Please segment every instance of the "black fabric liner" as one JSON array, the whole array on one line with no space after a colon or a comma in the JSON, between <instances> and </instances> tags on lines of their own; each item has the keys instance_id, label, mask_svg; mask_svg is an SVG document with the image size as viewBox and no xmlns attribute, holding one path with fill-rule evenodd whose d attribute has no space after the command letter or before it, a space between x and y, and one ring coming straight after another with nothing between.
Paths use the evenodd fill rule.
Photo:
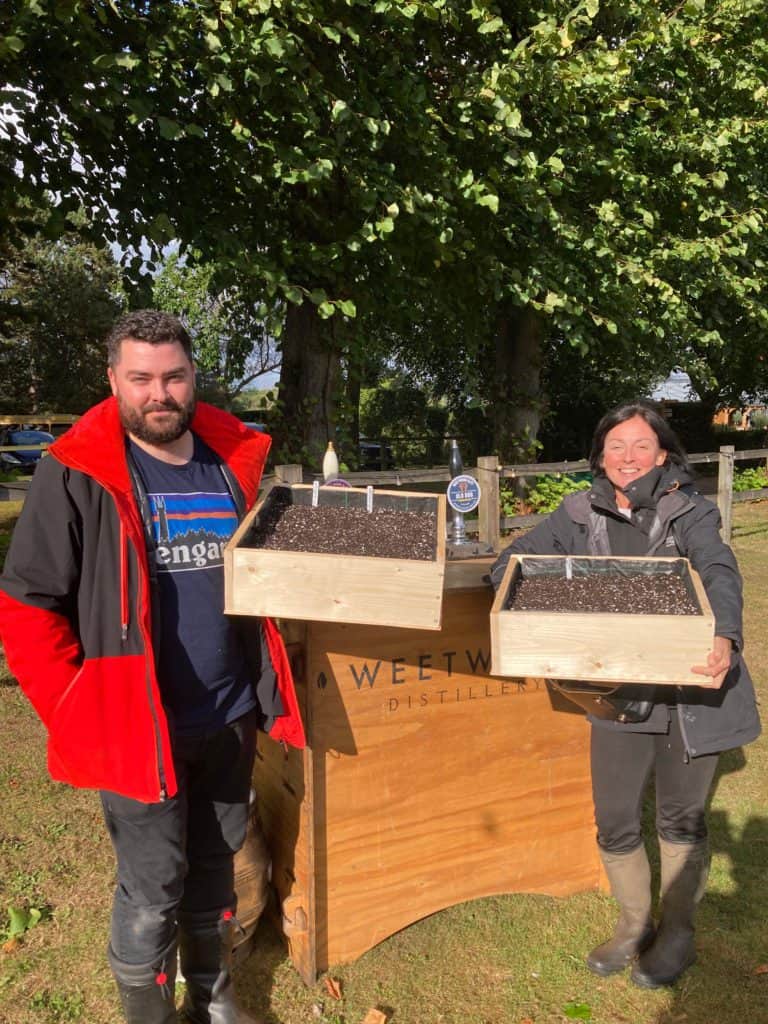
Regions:
<instances>
[{"instance_id":1,"label":"black fabric liner","mask_svg":"<svg viewBox=\"0 0 768 1024\"><path fill-rule=\"evenodd\" d=\"M520 571L513 574L505 603L506 608L522 579L542 576L567 577L566 562L570 561L572 577L608 574L627 577L641 575L673 575L681 578L692 601L701 613L701 605L692 581L688 564L684 558L622 558L582 556L518 556L520 560Z\"/></svg>"}]
</instances>

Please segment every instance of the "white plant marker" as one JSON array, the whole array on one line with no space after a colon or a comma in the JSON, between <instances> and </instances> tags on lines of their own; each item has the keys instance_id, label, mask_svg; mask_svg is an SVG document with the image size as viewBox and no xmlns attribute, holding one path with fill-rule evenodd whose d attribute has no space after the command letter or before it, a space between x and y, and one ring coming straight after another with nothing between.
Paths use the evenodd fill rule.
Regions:
<instances>
[{"instance_id":1,"label":"white plant marker","mask_svg":"<svg viewBox=\"0 0 768 1024\"><path fill-rule=\"evenodd\" d=\"M312 490L312 507L315 508L318 506L319 500L319 480L315 479L313 483Z\"/></svg>"},{"instance_id":2,"label":"white plant marker","mask_svg":"<svg viewBox=\"0 0 768 1024\"><path fill-rule=\"evenodd\" d=\"M366 509L369 514L373 511L373 503L374 489L372 485L368 485L366 488Z\"/></svg>"},{"instance_id":3,"label":"white plant marker","mask_svg":"<svg viewBox=\"0 0 768 1024\"><path fill-rule=\"evenodd\" d=\"M565 568L566 580L572 580L573 574L573 565L571 556L567 556L565 562Z\"/></svg>"}]
</instances>

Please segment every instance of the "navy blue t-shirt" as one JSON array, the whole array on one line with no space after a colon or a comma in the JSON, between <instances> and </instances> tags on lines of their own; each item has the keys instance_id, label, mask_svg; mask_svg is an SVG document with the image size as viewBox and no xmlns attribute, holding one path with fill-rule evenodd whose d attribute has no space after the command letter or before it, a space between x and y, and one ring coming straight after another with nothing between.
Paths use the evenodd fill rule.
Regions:
<instances>
[{"instance_id":1,"label":"navy blue t-shirt","mask_svg":"<svg viewBox=\"0 0 768 1024\"><path fill-rule=\"evenodd\" d=\"M146 490L152 517L160 607L160 637L155 640L158 681L173 730L180 734L204 734L214 731L244 714L256 705L242 643L233 622L223 615L224 595L223 549L238 525L235 504L215 454L195 435L192 460L181 466L159 461L130 440L130 451Z\"/></svg>"}]
</instances>

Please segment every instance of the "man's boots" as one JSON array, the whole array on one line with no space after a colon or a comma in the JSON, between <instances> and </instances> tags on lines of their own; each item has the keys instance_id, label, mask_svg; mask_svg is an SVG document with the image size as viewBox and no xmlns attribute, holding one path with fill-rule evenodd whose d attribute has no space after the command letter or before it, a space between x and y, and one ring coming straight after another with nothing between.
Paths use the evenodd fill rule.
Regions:
<instances>
[{"instance_id":1,"label":"man's boots","mask_svg":"<svg viewBox=\"0 0 768 1024\"><path fill-rule=\"evenodd\" d=\"M709 853L707 840L691 843L671 843L660 838L661 868L661 920L655 941L639 958L631 972L631 980L640 987L653 988L672 985L696 959L694 940L694 920L697 907L704 893L709 870Z\"/></svg>"},{"instance_id":2,"label":"man's boots","mask_svg":"<svg viewBox=\"0 0 768 1024\"><path fill-rule=\"evenodd\" d=\"M182 1011L191 1024L261 1024L258 1020L237 1006L231 972L235 921L231 910L189 914L179 914L179 944L181 968L186 984L186 994Z\"/></svg>"},{"instance_id":3,"label":"man's boots","mask_svg":"<svg viewBox=\"0 0 768 1024\"><path fill-rule=\"evenodd\" d=\"M140 965L128 964L117 959L111 947L108 951L108 959L117 984L123 1011L128 1024L177 1024L178 1019L175 1006L176 945L175 940L156 961Z\"/></svg>"},{"instance_id":4,"label":"man's boots","mask_svg":"<svg viewBox=\"0 0 768 1024\"><path fill-rule=\"evenodd\" d=\"M600 854L610 883L612 894L619 904L620 913L612 938L591 951L585 960L590 971L601 976L607 976L624 970L637 955L653 941L654 929L651 913L651 882L650 869L644 845L642 844L629 853L616 854L601 850Z\"/></svg>"}]
</instances>

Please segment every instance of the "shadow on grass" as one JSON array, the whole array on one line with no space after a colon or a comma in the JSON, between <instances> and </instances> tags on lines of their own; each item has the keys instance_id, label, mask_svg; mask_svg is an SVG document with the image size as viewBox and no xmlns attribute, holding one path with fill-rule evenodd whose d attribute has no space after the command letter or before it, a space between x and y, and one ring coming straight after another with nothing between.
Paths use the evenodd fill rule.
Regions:
<instances>
[{"instance_id":1,"label":"shadow on grass","mask_svg":"<svg viewBox=\"0 0 768 1024\"><path fill-rule=\"evenodd\" d=\"M271 1011L271 996L277 972L288 963L288 952L284 941L269 918L269 913L264 912L253 938L250 955L235 969L236 988L243 1008L261 1016L266 1024L281 1024L281 1019Z\"/></svg>"},{"instance_id":2,"label":"shadow on grass","mask_svg":"<svg viewBox=\"0 0 768 1024\"><path fill-rule=\"evenodd\" d=\"M768 975L759 970L768 962L768 889L766 885L766 869L768 858L768 818L751 815L740 830L734 829L726 810L716 809L709 814L710 845L713 856L726 861L729 883L715 892L710 884L697 914L697 963L674 988L668 1008L659 1015L657 1024L757 1024L768 1020ZM713 793L723 775L740 771L745 763L743 750L727 751L721 758Z\"/></svg>"}]
</instances>

